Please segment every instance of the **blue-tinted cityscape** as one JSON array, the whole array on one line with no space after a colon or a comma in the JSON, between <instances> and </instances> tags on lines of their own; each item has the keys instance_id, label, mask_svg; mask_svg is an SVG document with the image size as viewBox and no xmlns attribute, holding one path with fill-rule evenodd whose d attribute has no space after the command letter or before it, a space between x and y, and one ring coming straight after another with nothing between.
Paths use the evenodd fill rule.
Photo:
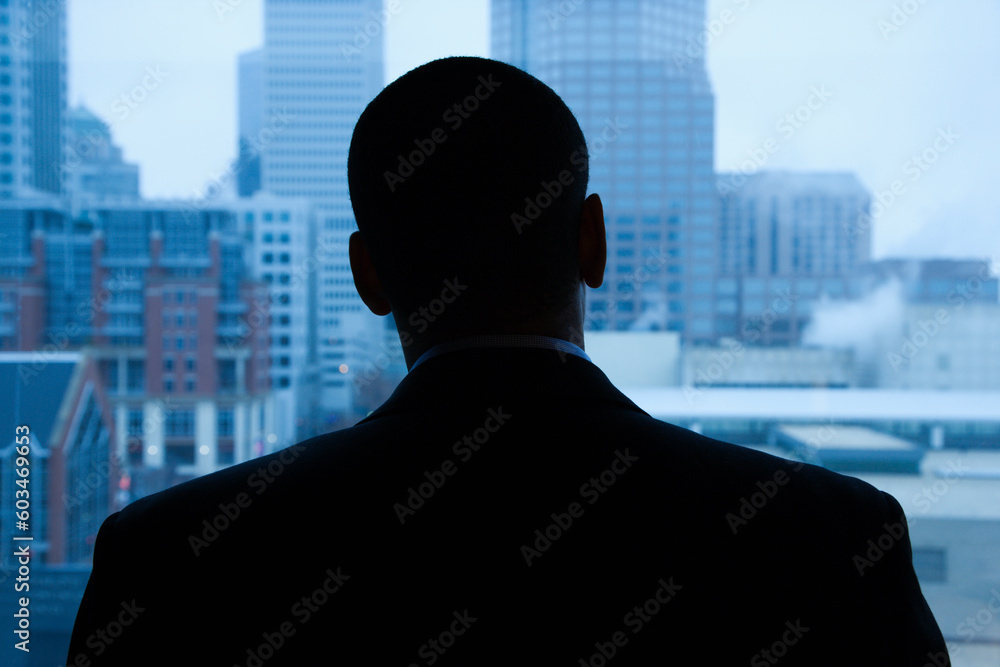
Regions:
<instances>
[{"instance_id":1,"label":"blue-tinted cityscape","mask_svg":"<svg viewBox=\"0 0 1000 667\"><path fill-rule=\"evenodd\" d=\"M384 22L400 9L394 0L263 0L263 43L233 62L238 100L234 160L223 170L192 163L210 176L199 193L183 199L146 199L140 193L140 165L127 162L111 128L115 119L69 101L66 2L0 1L0 399L0 541L9 546L16 533L16 425L31 423L35 503L33 554L38 648L3 664L61 664L103 519L127 503L175 484L357 422L385 400L407 370L392 321L369 314L354 289L346 241L356 227L347 190L346 157L355 121L386 80ZM577 117L589 144L591 187L604 201L608 246L606 282L587 294L586 351L618 387L652 416L720 439L853 474L898 497L908 515L918 576L958 666L1000 663L1000 270L995 257L875 257L872 230L903 185L865 184L856 172L767 169L767 156L779 149L773 138L754 148L739 171L716 169L716 96L705 58L706 0L491 0L490 56L525 69L559 92ZM17 561L6 545L0 560L0 606L13 610ZM955 137L942 128L922 156L947 152ZM798 109L820 109L831 93L817 85ZM148 92L165 75L152 66L140 77ZM797 128L794 109L784 127Z\"/></svg>"}]
</instances>

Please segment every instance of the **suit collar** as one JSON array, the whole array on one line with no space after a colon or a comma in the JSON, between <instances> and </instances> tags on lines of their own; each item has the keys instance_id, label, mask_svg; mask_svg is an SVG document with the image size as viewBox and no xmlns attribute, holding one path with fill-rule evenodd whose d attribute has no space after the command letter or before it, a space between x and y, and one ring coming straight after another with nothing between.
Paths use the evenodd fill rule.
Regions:
<instances>
[{"instance_id":1,"label":"suit collar","mask_svg":"<svg viewBox=\"0 0 1000 667\"><path fill-rule=\"evenodd\" d=\"M451 340L435 345L422 354L411 366L410 371L429 359L448 352L471 349L520 348L537 348L555 350L565 354L573 354L591 362L591 360L584 350L575 344L563 339L539 335L509 334L494 334L490 335L479 335Z\"/></svg>"},{"instance_id":2,"label":"suit collar","mask_svg":"<svg viewBox=\"0 0 1000 667\"><path fill-rule=\"evenodd\" d=\"M493 392L508 392L523 396L537 395L539 402L572 401L609 403L644 414L642 410L617 389L597 366L588 360L561 350L537 348L499 348L495 349L460 349L429 358L409 372L385 402L358 423L365 423L390 415L415 411L441 410L441 406L478 402L478 396Z\"/></svg>"}]
</instances>

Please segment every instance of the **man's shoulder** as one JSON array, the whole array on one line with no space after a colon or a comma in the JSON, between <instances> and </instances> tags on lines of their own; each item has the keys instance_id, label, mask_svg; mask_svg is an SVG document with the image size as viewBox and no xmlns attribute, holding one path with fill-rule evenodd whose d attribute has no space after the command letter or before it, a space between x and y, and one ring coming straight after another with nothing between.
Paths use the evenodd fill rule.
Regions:
<instances>
[{"instance_id":1,"label":"man's shoulder","mask_svg":"<svg viewBox=\"0 0 1000 667\"><path fill-rule=\"evenodd\" d=\"M334 477L345 472L344 466L338 464L339 460L349 461L356 450L357 438L348 429L309 439L261 456L186 481L135 500L119 512L115 518L116 531L145 532L153 537L187 530L196 535L198 526L194 524L229 524L239 515L252 516L256 513L243 512L255 505L259 507L284 500L291 503L299 502L302 495L317 490L314 485L321 484L321 489L330 492L336 488ZM334 485L320 483L325 474Z\"/></svg>"}]
</instances>

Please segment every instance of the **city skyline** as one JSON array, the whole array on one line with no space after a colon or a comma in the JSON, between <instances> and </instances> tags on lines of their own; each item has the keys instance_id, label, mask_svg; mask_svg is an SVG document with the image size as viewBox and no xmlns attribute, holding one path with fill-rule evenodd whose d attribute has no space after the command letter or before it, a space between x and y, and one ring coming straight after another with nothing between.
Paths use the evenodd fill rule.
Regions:
<instances>
[{"instance_id":1,"label":"city skyline","mask_svg":"<svg viewBox=\"0 0 1000 667\"><path fill-rule=\"evenodd\" d=\"M803 8L787 2L756 3L749 0L709 0L707 66L717 101L715 167L720 173L739 169L853 171L874 196L891 202L873 222L873 256L1000 256L1000 204L990 194L991 157L1000 150L1000 137L990 112L998 105L1000 51L988 41L1000 22L1000 9L990 3L967 0L961 11L917 2L839 3L836 8ZM236 157L236 56L262 43L262 0L183 5L151 0L137 7L114 0L95 0L85 5L69 2L70 105L82 103L109 122L127 160L141 163L143 195L151 197L193 197ZM488 2L401 1L389 4L385 28L387 82L428 59L450 54L489 55ZM573 16L571 0L566 15L553 17L552 30ZM128 98L144 80L153 86L139 92L140 104ZM161 76L146 79L149 67Z\"/></svg>"}]
</instances>

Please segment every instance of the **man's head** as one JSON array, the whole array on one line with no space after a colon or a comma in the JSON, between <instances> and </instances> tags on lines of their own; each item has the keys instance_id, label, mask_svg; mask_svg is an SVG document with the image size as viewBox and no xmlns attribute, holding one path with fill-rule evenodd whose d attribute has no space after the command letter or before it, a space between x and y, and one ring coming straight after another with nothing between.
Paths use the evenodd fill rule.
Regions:
<instances>
[{"instance_id":1,"label":"man's head","mask_svg":"<svg viewBox=\"0 0 1000 667\"><path fill-rule=\"evenodd\" d=\"M355 127L348 160L349 188L360 232L352 237L351 259L359 292L373 311L385 315L391 308L400 331L444 337L461 334L521 331L581 307L581 284L600 285L604 266L604 227L598 197L587 199L588 161L585 139L571 111L549 87L523 71L506 64L480 58L462 57L438 60L416 68L386 87L368 106ZM599 217L599 242L595 237Z\"/></svg>"}]
</instances>

